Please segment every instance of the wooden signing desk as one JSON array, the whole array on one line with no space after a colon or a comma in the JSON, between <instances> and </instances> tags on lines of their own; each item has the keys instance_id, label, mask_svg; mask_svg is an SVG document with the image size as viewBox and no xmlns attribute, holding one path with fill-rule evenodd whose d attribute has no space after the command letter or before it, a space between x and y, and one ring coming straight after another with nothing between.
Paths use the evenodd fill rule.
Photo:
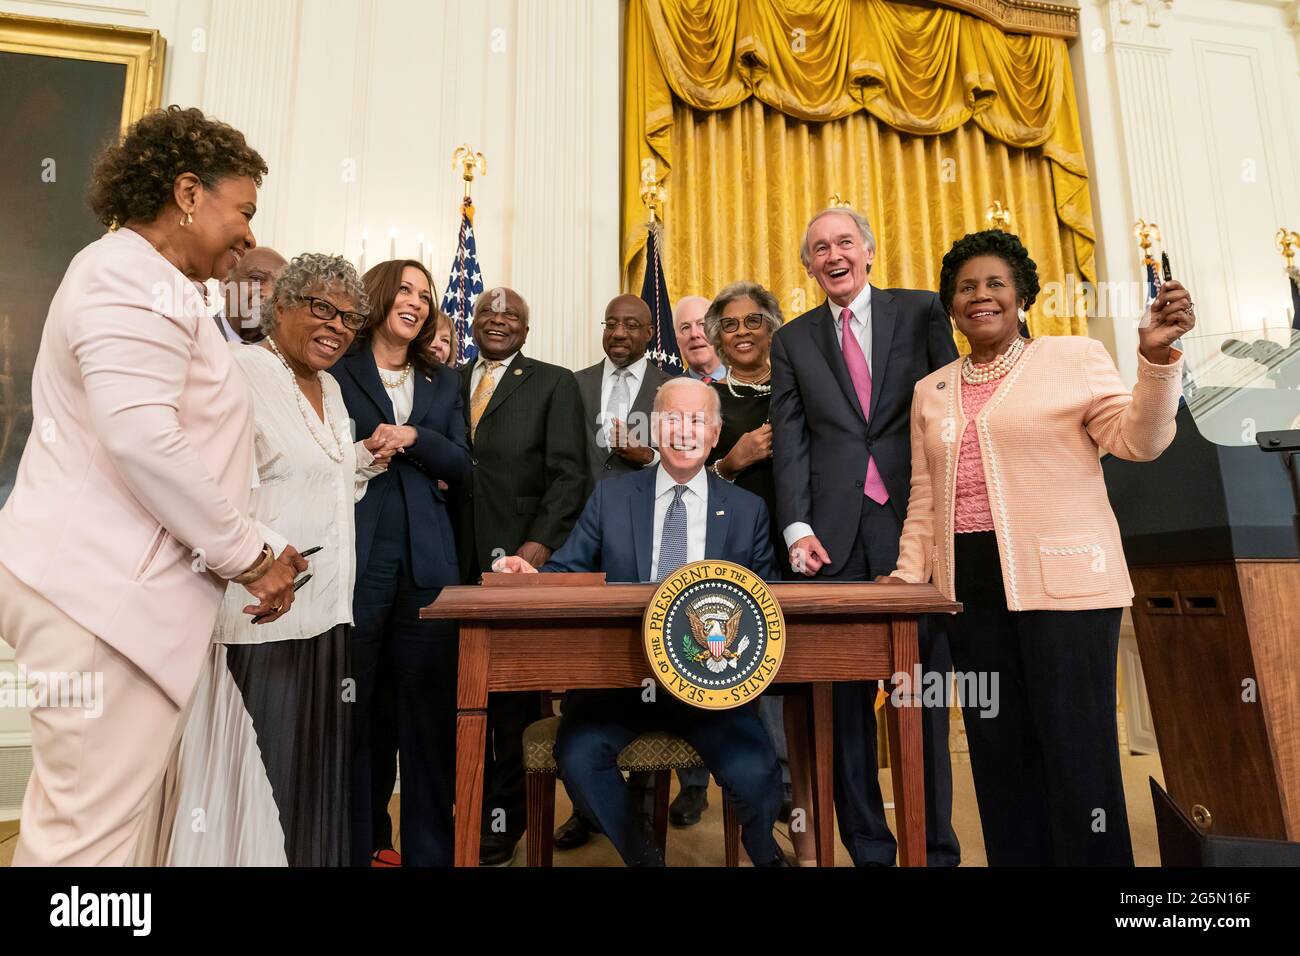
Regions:
<instances>
[{"instance_id":1,"label":"wooden signing desk","mask_svg":"<svg viewBox=\"0 0 1300 956\"><path fill-rule=\"evenodd\" d=\"M455 815L455 866L478 865L488 694L495 692L637 687L651 674L642 643L642 616L657 586L652 584L604 584L602 575L487 575L483 586L448 587L420 615L426 619L453 619L459 621L459 656ZM947 601L933 585L810 582L772 583L771 588L785 616L788 642L776 685L809 686L814 828L819 866L833 866L832 683L839 681L889 681L895 673L913 674L918 665L917 616L958 611L962 605ZM921 720L918 706L886 707L900 864L924 867L926 858ZM903 699L921 694L916 686Z\"/></svg>"}]
</instances>

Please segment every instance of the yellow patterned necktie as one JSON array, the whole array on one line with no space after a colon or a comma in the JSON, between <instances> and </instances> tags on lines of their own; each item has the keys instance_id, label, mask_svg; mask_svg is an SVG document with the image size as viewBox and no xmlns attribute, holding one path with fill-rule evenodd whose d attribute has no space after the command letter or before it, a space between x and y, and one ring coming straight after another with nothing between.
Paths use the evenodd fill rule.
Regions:
<instances>
[{"instance_id":1,"label":"yellow patterned necktie","mask_svg":"<svg viewBox=\"0 0 1300 956\"><path fill-rule=\"evenodd\" d=\"M475 437L476 431L479 423L490 402L495 389L495 379L492 372L503 364L502 362L485 360L483 373L471 397L471 425L470 429L471 439Z\"/></svg>"}]
</instances>

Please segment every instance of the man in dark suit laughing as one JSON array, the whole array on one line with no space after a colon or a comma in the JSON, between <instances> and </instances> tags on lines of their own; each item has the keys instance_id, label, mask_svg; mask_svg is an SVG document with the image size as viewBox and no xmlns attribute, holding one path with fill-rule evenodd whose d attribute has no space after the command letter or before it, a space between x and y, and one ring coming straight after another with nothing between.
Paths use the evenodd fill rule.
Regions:
<instances>
[{"instance_id":1,"label":"man in dark suit laughing","mask_svg":"<svg viewBox=\"0 0 1300 956\"><path fill-rule=\"evenodd\" d=\"M582 405L575 379L569 370L525 357L521 350L529 333L529 306L515 290L500 288L486 291L476 302L472 333L481 355L460 369L461 393L470 435L472 477L459 494L457 538L465 580L473 582L501 556L515 554L539 566L564 543L584 504L588 477ZM540 714L539 696L535 693L495 694L489 707L490 732L481 856L482 865L500 865L509 861L525 826L522 733Z\"/></svg>"},{"instance_id":2,"label":"man in dark suit laughing","mask_svg":"<svg viewBox=\"0 0 1300 956\"><path fill-rule=\"evenodd\" d=\"M779 329L773 338L771 419L779 523L795 570L821 579L866 580L889 573L896 564L911 475L910 410L915 382L958 357L950 322L934 292L875 288L868 281L876 244L866 217L845 206L818 212L809 223L801 251L803 265L828 296L825 302ZM876 748L875 684L836 683L834 691L835 805L842 840L857 865L893 864L897 842L887 827L878 779ZM948 713L942 706L923 710L928 860L931 865L957 865L960 851L951 823L951 771L948 750ZM921 662L927 671L947 672L952 666L944 633L923 620L919 633Z\"/></svg>"}]
</instances>

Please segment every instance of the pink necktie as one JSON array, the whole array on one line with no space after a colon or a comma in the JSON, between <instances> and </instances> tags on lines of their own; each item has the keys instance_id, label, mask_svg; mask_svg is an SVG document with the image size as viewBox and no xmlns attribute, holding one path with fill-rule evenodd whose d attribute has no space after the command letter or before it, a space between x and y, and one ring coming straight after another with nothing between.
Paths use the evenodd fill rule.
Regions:
<instances>
[{"instance_id":1,"label":"pink necktie","mask_svg":"<svg viewBox=\"0 0 1300 956\"><path fill-rule=\"evenodd\" d=\"M872 389L872 380L869 368L860 344L851 327L853 312L848 308L843 308L840 314L842 329L842 348L847 368L864 415L869 417ZM875 503L883 506L889 499L889 495L884 485L873 457L869 457L863 492Z\"/></svg>"}]
</instances>

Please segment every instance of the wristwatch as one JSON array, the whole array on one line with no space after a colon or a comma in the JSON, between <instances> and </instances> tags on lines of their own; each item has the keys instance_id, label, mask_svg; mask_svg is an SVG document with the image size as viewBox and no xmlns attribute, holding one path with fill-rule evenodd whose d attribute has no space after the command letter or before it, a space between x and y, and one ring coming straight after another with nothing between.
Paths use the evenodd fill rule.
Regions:
<instances>
[{"instance_id":1,"label":"wristwatch","mask_svg":"<svg viewBox=\"0 0 1300 956\"><path fill-rule=\"evenodd\" d=\"M262 552L258 560L254 565L231 580L236 584L245 585L253 582L264 576L269 570L275 559L274 551L270 545L264 543Z\"/></svg>"}]
</instances>

